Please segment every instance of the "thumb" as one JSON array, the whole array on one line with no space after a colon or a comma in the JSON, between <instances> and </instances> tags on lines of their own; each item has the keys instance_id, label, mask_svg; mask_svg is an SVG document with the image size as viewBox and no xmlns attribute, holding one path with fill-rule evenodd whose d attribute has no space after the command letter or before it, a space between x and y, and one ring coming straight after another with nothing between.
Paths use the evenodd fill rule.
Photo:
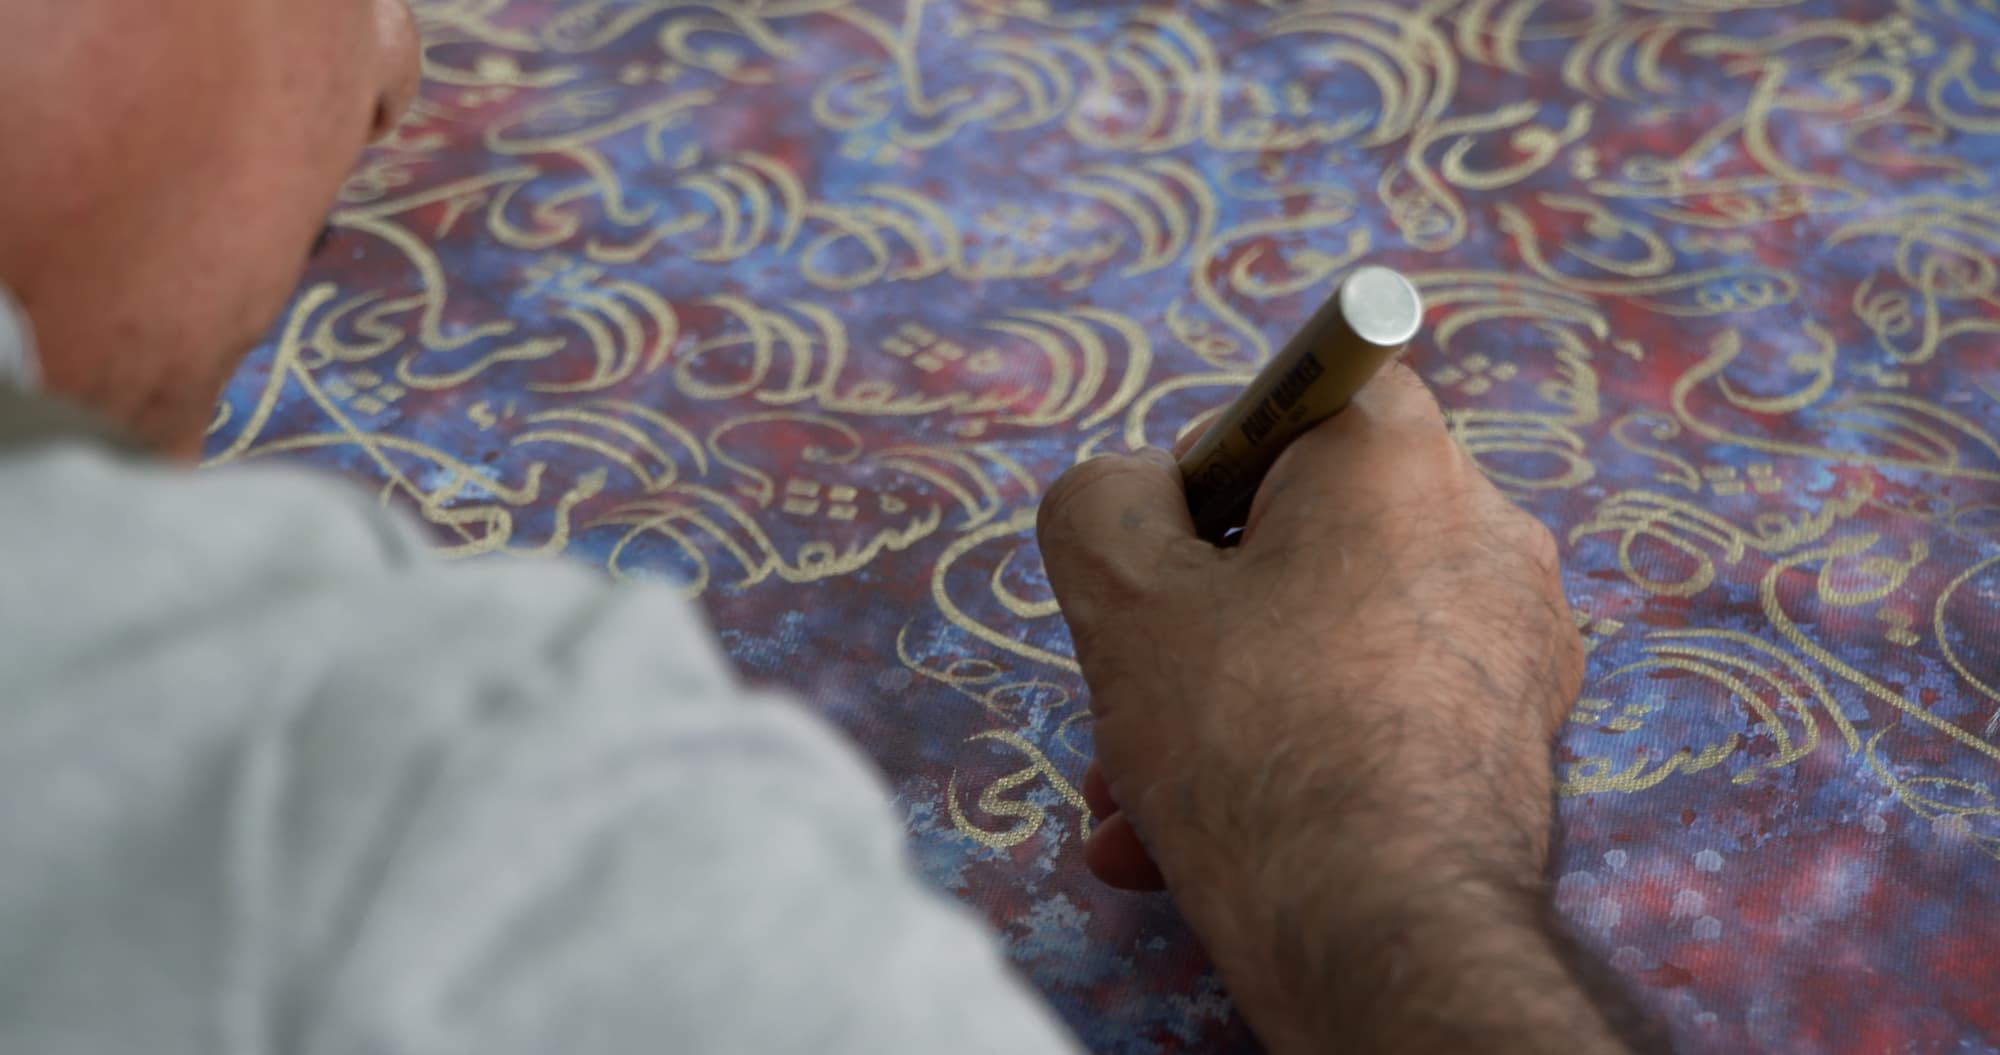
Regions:
<instances>
[{"instance_id":1,"label":"thumb","mask_svg":"<svg viewBox=\"0 0 2000 1055\"><path fill-rule=\"evenodd\" d=\"M1099 611L1126 603L1142 592L1161 567L1170 550L1196 540L1179 469L1168 452L1150 448L1135 455L1103 455L1073 466L1050 488L1038 511L1037 536L1051 587L1070 622L1088 621Z\"/></svg>"}]
</instances>

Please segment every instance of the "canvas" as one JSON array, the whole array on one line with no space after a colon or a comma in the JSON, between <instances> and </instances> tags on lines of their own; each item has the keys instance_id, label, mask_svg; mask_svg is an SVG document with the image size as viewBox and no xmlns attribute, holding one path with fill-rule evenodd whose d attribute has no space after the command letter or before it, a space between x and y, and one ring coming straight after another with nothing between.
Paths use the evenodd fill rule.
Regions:
<instances>
[{"instance_id":1,"label":"canvas","mask_svg":"<svg viewBox=\"0 0 2000 1055\"><path fill-rule=\"evenodd\" d=\"M1256 1050L1166 899L1106 890L1082 868L1087 701L1031 536L1035 503L1061 470L1094 452L1162 444L1232 393L1356 264L1384 263L1410 274L1429 304L1410 362L1436 387L1458 439L1503 489L1557 531L1591 673L1558 751L1562 830L1551 879L1563 918L1695 1052L2000 1051L2000 438L2000 8L1991 0L1432 0L1428 2L913 0L419 0L428 76L417 110L344 186L331 244L276 331L228 390L207 443L211 465L283 459L343 473L427 522L447 557L503 561L555 555L696 596L748 677L787 686L854 735L889 775L923 873L991 919L1013 959L1097 1053Z\"/></svg>"}]
</instances>

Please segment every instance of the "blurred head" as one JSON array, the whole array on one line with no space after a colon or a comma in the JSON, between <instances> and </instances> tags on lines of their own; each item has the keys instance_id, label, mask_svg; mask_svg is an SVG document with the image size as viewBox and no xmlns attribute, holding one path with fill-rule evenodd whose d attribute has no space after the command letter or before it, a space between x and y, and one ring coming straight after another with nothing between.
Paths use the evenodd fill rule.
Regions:
<instances>
[{"instance_id":1,"label":"blurred head","mask_svg":"<svg viewBox=\"0 0 2000 1055\"><path fill-rule=\"evenodd\" d=\"M347 172L366 143L392 129L410 101L418 79L416 30L402 0L6 0L0 3L0 283L12 289L35 331L45 389L85 405L167 454L195 456L223 383L285 305Z\"/></svg>"}]
</instances>

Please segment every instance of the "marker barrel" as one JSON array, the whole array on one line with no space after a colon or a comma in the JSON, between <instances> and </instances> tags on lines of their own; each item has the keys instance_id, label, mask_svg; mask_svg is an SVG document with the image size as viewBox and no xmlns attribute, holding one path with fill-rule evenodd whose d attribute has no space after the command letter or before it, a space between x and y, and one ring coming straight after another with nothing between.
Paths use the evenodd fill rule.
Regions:
<instances>
[{"instance_id":1,"label":"marker barrel","mask_svg":"<svg viewBox=\"0 0 2000 1055\"><path fill-rule=\"evenodd\" d=\"M1388 268L1369 266L1351 273L1298 333L1263 368L1180 463L1190 509L1199 536L1219 544L1231 529L1242 526L1258 486L1285 447L1312 427L1339 412L1385 363L1402 353L1421 325L1423 308L1416 290L1404 276Z\"/></svg>"}]
</instances>

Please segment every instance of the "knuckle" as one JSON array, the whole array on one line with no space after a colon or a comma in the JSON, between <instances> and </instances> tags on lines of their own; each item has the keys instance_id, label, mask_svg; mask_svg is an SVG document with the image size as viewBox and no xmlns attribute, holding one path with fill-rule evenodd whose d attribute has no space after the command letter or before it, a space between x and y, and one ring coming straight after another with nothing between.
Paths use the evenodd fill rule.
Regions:
<instances>
[{"instance_id":1,"label":"knuckle","mask_svg":"<svg viewBox=\"0 0 2000 1055\"><path fill-rule=\"evenodd\" d=\"M1399 388L1406 392L1429 394L1430 390L1427 384L1417 372L1407 363L1398 357L1381 369L1380 376L1390 385Z\"/></svg>"},{"instance_id":2,"label":"knuckle","mask_svg":"<svg viewBox=\"0 0 2000 1055\"><path fill-rule=\"evenodd\" d=\"M1535 566L1551 573L1558 572L1560 561L1560 543L1544 522L1501 493L1482 477L1475 486L1479 492L1475 505L1498 539L1514 551L1531 560Z\"/></svg>"},{"instance_id":3,"label":"knuckle","mask_svg":"<svg viewBox=\"0 0 2000 1055\"><path fill-rule=\"evenodd\" d=\"M1110 458L1096 457L1073 466L1062 474L1048 490L1037 511L1037 533L1044 541L1061 534L1060 529L1068 524L1071 510L1080 497L1119 471L1119 466Z\"/></svg>"},{"instance_id":4,"label":"knuckle","mask_svg":"<svg viewBox=\"0 0 2000 1055\"><path fill-rule=\"evenodd\" d=\"M1428 419L1439 427L1443 426L1443 412L1433 390L1413 368L1398 360L1383 371L1397 407L1415 418Z\"/></svg>"},{"instance_id":5,"label":"knuckle","mask_svg":"<svg viewBox=\"0 0 2000 1055\"><path fill-rule=\"evenodd\" d=\"M1582 690L1586 674L1586 655L1581 632L1570 618L1567 603L1556 606L1560 617L1553 648L1552 669L1554 686L1550 701L1551 718L1558 727L1570 714Z\"/></svg>"},{"instance_id":6,"label":"knuckle","mask_svg":"<svg viewBox=\"0 0 2000 1055\"><path fill-rule=\"evenodd\" d=\"M1586 673L1586 649L1581 630L1572 621L1567 621L1563 637L1564 644L1561 670L1564 704L1565 710L1572 703L1581 691Z\"/></svg>"},{"instance_id":7,"label":"knuckle","mask_svg":"<svg viewBox=\"0 0 2000 1055\"><path fill-rule=\"evenodd\" d=\"M1523 532L1522 547L1535 565L1551 575L1559 575L1561 558L1558 541L1546 525L1534 517L1519 512Z\"/></svg>"},{"instance_id":8,"label":"knuckle","mask_svg":"<svg viewBox=\"0 0 2000 1055\"><path fill-rule=\"evenodd\" d=\"M1112 508L1119 498L1105 488L1119 488L1119 481L1150 470L1141 462L1105 455L1079 464L1066 471L1050 488L1037 511L1037 540L1049 579L1072 626L1092 623L1097 613L1130 604L1149 589L1160 568L1140 556L1129 540L1122 530L1130 530L1131 513Z\"/></svg>"},{"instance_id":9,"label":"knuckle","mask_svg":"<svg viewBox=\"0 0 2000 1055\"><path fill-rule=\"evenodd\" d=\"M1068 625L1075 657L1090 686L1102 688L1123 680L1127 673L1112 642L1107 641L1103 629L1087 609L1081 612L1065 611L1065 620ZM1097 704L1098 693L1093 690L1089 704L1091 713L1096 716L1101 710Z\"/></svg>"}]
</instances>

